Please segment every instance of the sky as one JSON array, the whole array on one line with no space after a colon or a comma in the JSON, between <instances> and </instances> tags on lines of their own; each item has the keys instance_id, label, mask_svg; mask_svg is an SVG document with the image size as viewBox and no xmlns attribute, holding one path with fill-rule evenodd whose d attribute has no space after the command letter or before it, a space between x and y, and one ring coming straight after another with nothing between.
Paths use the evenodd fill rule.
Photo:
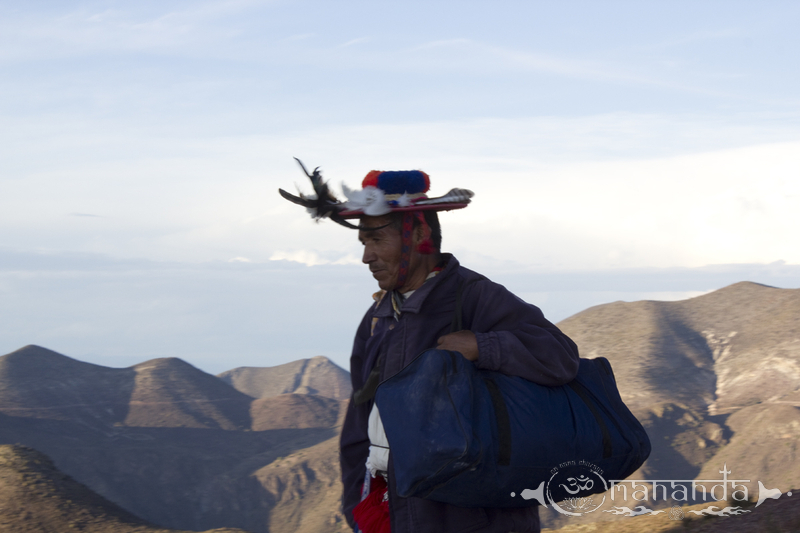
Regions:
<instances>
[{"instance_id":1,"label":"sky","mask_svg":"<svg viewBox=\"0 0 800 533\"><path fill-rule=\"evenodd\" d=\"M470 208L442 215L445 251L541 308L554 323L594 305L618 300L684 300L745 280L786 288L800 288L800 122L800 4L793 2L645 2L297 1L0 1L0 355L34 343L84 361L121 368L157 357L179 357L212 374L240 366L270 366L322 354L346 369L354 331L378 287L363 264L355 233L327 221L315 224L303 210L279 198L276 189L311 191L293 156L322 171L337 193L343 183L356 188L368 170L424 169L430 176L434 196L458 186L476 192Z\"/></svg>"}]
</instances>

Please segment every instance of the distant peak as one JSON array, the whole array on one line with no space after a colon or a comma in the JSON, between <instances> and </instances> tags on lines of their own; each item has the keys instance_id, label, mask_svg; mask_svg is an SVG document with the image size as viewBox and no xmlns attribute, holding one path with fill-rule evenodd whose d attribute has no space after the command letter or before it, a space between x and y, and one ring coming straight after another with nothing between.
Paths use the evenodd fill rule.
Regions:
<instances>
[{"instance_id":1,"label":"distant peak","mask_svg":"<svg viewBox=\"0 0 800 533\"><path fill-rule=\"evenodd\" d=\"M45 367L50 368L58 368L63 369L90 366L97 366L90 363L86 363L40 346L34 345L28 345L15 351L0 357L0 361L4 362L18 368L27 368L32 369Z\"/></svg>"},{"instance_id":2,"label":"distant peak","mask_svg":"<svg viewBox=\"0 0 800 533\"><path fill-rule=\"evenodd\" d=\"M725 287L721 290L736 288L756 287L760 288L775 289L780 289L777 287L771 286L755 282L747 281L742 281L730 285Z\"/></svg>"},{"instance_id":3,"label":"distant peak","mask_svg":"<svg viewBox=\"0 0 800 533\"><path fill-rule=\"evenodd\" d=\"M187 368L196 369L193 365L179 358L173 357L168 357L164 358L157 358L145 361L131 367L139 371L146 370L150 368L155 368L159 369L168 368Z\"/></svg>"},{"instance_id":4,"label":"distant peak","mask_svg":"<svg viewBox=\"0 0 800 533\"><path fill-rule=\"evenodd\" d=\"M58 357L70 359L69 357L49 349L36 345L30 344L6 355L33 356L40 356Z\"/></svg>"}]
</instances>

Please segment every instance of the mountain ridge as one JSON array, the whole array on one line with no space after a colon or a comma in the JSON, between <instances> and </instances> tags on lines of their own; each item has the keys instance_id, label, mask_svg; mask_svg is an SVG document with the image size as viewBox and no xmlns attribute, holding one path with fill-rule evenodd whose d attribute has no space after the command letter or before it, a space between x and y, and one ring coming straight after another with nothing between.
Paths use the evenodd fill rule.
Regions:
<instances>
[{"instance_id":1,"label":"mountain ridge","mask_svg":"<svg viewBox=\"0 0 800 533\"><path fill-rule=\"evenodd\" d=\"M293 516L305 509L293 503L291 495L305 494L305 503L317 501L314 514L292 521L312 531L340 531L344 521L330 496L341 488L328 489L340 482L328 455L335 446L344 408L341 401L323 396L295 393L254 399L221 380L177 358L156 358L121 370L81 362L39 346L28 346L0 358L0 444L23 443L51 455L57 467L107 499L150 522L180 530L235 526L257 532L289 533L272 515ZM292 488L289 494L275 488L259 473L272 464L282 465L277 471ZM295 380L300 391L304 382L314 384L316 366L325 370L326 357L313 364L303 364L304 373ZM304 460L288 466L285 457L318 456L310 463ZM325 453L305 452L326 441ZM247 507L247 515L237 511ZM281 508L295 509L287 514Z\"/></svg>"},{"instance_id":2,"label":"mountain ridge","mask_svg":"<svg viewBox=\"0 0 800 533\"><path fill-rule=\"evenodd\" d=\"M347 531L339 506L338 437L346 404L333 396L349 396L349 375L322 356L268 368L242 367L213 377L176 358L152 360L128 368L123 380L95 365L77 366L46 351L40 361L54 361L69 369L61 383L18 391L8 385L20 357L0 356L0 443L9 440L43 448L63 470L102 495L152 522L193 530L232 524L259 533L307 533ZM654 447L652 455L635 479L713 479L724 463L736 476L786 490L800 485L800 464L797 454L800 426L800 289L783 289L743 282L691 299L673 302L616 302L592 307L557 324L578 343L583 357L603 356L611 360L622 396L647 429ZM53 414L44 409L52 399L96 400L91 409L65 406ZM126 410L106 409L104 401L116 398L128 403ZM90 377L110 390L102 393L85 389ZM546 525L565 523L562 516L542 515ZM141 405L154 407L138 411L141 420L131 419L129 409ZM25 404L43 390L39 404ZM331 386L331 378L341 379L338 390ZM59 371L44 369L46 375L58 376Z\"/></svg>"}]
</instances>

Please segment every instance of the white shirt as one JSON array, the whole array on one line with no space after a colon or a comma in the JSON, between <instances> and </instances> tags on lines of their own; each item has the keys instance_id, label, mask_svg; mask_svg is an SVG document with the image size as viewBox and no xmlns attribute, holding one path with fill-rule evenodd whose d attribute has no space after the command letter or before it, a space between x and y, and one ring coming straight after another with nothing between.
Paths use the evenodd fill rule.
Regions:
<instances>
[{"instance_id":1,"label":"white shirt","mask_svg":"<svg viewBox=\"0 0 800 533\"><path fill-rule=\"evenodd\" d=\"M388 471L389 446L379 412L377 404L373 404L368 421L368 434L370 441L369 455L366 464L366 466L372 477L375 477L377 471Z\"/></svg>"}]
</instances>

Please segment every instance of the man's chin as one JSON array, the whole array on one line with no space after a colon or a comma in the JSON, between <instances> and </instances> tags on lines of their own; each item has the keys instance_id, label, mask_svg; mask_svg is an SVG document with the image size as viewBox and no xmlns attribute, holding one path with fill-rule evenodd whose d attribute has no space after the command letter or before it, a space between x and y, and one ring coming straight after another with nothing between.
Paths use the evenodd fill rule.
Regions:
<instances>
[{"instance_id":1,"label":"man's chin","mask_svg":"<svg viewBox=\"0 0 800 533\"><path fill-rule=\"evenodd\" d=\"M373 276L376 280L380 288L384 290L392 290L394 287L394 279L389 279L382 274L382 272L378 272L373 274Z\"/></svg>"}]
</instances>

